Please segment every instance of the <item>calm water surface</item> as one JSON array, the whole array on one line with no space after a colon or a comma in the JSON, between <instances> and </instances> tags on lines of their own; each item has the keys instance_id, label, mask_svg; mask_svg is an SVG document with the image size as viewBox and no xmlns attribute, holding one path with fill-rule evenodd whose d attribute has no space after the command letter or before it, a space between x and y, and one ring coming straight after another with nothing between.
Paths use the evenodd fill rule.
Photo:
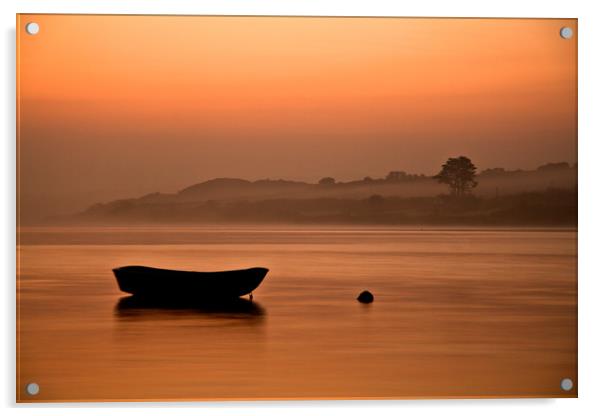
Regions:
<instances>
[{"instance_id":1,"label":"calm water surface","mask_svg":"<svg viewBox=\"0 0 602 416\"><path fill-rule=\"evenodd\" d=\"M559 389L562 377L577 378L576 230L424 230L361 228L137 228L22 228L18 250L18 400L165 400L277 398L378 398L472 396L576 396L576 388L567 394ZM110 268L130 264L197 270L212 270L264 266L271 270L251 302L243 302L240 308L223 310L165 309L133 304L117 287ZM376 296L372 305L360 305L354 298L366 288ZM40 394L32 398L24 393L25 385L33 380L41 386Z\"/></svg>"}]
</instances>

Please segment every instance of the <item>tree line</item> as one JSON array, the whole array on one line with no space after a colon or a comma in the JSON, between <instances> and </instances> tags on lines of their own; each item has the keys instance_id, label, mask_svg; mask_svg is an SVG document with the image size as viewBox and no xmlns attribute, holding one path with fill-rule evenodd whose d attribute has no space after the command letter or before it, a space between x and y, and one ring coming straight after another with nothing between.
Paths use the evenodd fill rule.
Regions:
<instances>
[{"instance_id":1,"label":"tree line","mask_svg":"<svg viewBox=\"0 0 602 416\"><path fill-rule=\"evenodd\" d=\"M450 187L450 193L454 196L462 196L467 194L479 184L475 179L477 168L468 157L462 156L454 158L450 158L443 164L439 173L431 178ZM414 175L401 171L391 171L384 180L388 182L398 182L415 179L426 178L426 175ZM335 178L331 177L323 177L318 183L323 186L332 186L336 184ZM362 182L372 182L373 178L365 177Z\"/></svg>"}]
</instances>

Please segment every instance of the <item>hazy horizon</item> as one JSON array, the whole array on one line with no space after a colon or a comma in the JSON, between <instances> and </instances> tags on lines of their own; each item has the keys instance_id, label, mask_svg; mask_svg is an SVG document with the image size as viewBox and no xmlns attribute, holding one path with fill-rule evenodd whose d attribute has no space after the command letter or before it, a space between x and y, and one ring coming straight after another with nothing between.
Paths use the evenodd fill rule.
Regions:
<instances>
[{"instance_id":1,"label":"hazy horizon","mask_svg":"<svg viewBox=\"0 0 602 416\"><path fill-rule=\"evenodd\" d=\"M335 179L337 187L317 187L318 193L305 191L292 195L284 189L279 190L279 198L341 198L362 199L373 195L396 196L408 198L441 195L447 193L447 186L437 182L433 176L420 173L398 170L408 175L400 181L387 180L387 174L376 176L367 175L349 180ZM497 195L500 188L504 194L521 193L546 190L550 188L569 189L576 185L576 164L569 164L568 168L558 167L547 170L537 169L547 165L559 164L559 162L551 162L531 170L519 169L513 170L500 167L506 173L481 176L482 172L492 168L479 169L477 176L479 185L473 192L476 196L489 197ZM143 193L126 193L113 197L90 199L95 197L89 195L88 200L77 205L70 205L63 212L54 211L33 212L21 209L21 221L23 225L39 224L56 219L60 220L82 212L99 204L115 203L121 200L135 200L157 194L168 196L176 196L181 192L200 185L223 181L224 191L231 195L239 181L250 184L270 183L277 188L279 183L317 186L324 176L311 181L278 177L250 179L226 176L193 182L173 190L151 189ZM261 200L262 192L238 191L240 199ZM336 192L340 185L353 189L364 189L364 191ZM274 191L262 197L274 198ZM206 195L210 200L215 198L211 195ZM524 175L532 175L526 179ZM518 172L522 175L515 176Z\"/></svg>"},{"instance_id":2,"label":"hazy horizon","mask_svg":"<svg viewBox=\"0 0 602 416\"><path fill-rule=\"evenodd\" d=\"M22 211L49 215L76 211L96 202L158 192L174 192L189 185L218 177L290 179L314 182L327 175L343 181L383 175L392 170L434 175L447 157L468 155L479 168L533 169L550 161L576 162L576 42L568 42L557 36L560 26L575 26L574 20L502 19L356 19L264 17L180 17L142 16L135 20L117 16L87 16L83 27L80 16L45 15L36 17L43 29L37 37L19 35L19 192ZM168 39L161 37L167 31L173 35Z\"/></svg>"}]
</instances>

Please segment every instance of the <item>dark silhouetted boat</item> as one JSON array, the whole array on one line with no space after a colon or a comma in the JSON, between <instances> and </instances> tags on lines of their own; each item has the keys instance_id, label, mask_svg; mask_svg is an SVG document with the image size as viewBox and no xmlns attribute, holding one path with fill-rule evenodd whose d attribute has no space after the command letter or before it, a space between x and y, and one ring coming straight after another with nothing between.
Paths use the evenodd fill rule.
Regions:
<instances>
[{"instance_id":1,"label":"dark silhouetted boat","mask_svg":"<svg viewBox=\"0 0 602 416\"><path fill-rule=\"evenodd\" d=\"M163 269L141 266L125 266L113 269L119 288L123 291L137 296L149 298L180 299L194 299L212 301L236 298L249 294L260 285L269 270L265 268L253 268L238 270L211 272L200 272Z\"/></svg>"}]
</instances>

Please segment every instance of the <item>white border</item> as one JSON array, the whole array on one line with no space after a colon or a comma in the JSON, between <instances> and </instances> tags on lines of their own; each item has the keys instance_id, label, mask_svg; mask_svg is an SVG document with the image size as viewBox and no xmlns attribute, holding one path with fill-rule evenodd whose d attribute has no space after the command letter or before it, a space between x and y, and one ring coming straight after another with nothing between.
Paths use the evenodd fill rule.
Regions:
<instances>
[{"instance_id":1,"label":"white border","mask_svg":"<svg viewBox=\"0 0 602 416\"><path fill-rule=\"evenodd\" d=\"M0 100L3 134L0 175L3 201L0 205L0 218L3 232L1 262L4 267L2 282L1 358L0 403L9 415L18 412L25 415L49 414L62 415L97 415L134 413L147 415L172 414L226 414L275 415L284 412L291 415L344 413L354 415L369 413L380 415L407 413L432 415L444 413L448 415L505 415L509 413L541 415L599 414L602 400L601 365L602 337L599 330L602 313L602 271L599 265L602 205L600 164L602 133L602 83L600 79L602 72L602 17L598 1L558 0L537 1L513 0L496 1L454 0L387 1L383 0L212 0L25 0L12 3L4 0L0 4L3 29L2 78L4 97ZM579 395L580 399L532 400L480 400L323 402L269 402L126 404L14 405L14 361L15 233L15 113L14 26L16 12L27 13L219 14L260 15L432 16L463 17L579 17Z\"/></svg>"},{"instance_id":2,"label":"white border","mask_svg":"<svg viewBox=\"0 0 602 416\"><path fill-rule=\"evenodd\" d=\"M98 13L153 14L203 14L300 15L395 16L430 16L479 17L488 16L511 17L575 17L583 8L579 2L559 1L555 0L530 2L513 0L490 2L486 5L476 1L407 1L377 0L365 1L349 0L345 1L327 0L242 0L217 1L199 0L193 2L188 0L124 0L84 1L62 0L45 1L35 0L18 0L18 10L23 13Z\"/></svg>"}]
</instances>

